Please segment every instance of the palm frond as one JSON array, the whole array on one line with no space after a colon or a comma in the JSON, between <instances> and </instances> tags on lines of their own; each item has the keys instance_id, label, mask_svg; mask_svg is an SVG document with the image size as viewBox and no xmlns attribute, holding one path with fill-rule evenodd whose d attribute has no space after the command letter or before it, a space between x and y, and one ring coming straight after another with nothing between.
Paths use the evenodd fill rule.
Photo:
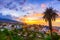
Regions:
<instances>
[{"instance_id":1,"label":"palm frond","mask_svg":"<svg viewBox=\"0 0 60 40\"><path fill-rule=\"evenodd\" d=\"M57 11L55 9L54 11L52 7L49 8L48 7L44 13L43 19L45 19L45 21L51 20L54 21L52 20L56 21L55 20L58 16Z\"/></svg>"}]
</instances>

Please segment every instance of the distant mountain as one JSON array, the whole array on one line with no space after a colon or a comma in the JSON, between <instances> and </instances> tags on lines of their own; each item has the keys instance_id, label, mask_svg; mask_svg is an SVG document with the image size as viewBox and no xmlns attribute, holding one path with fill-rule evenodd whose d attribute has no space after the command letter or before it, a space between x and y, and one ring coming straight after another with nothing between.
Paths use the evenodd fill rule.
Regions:
<instances>
[{"instance_id":1,"label":"distant mountain","mask_svg":"<svg viewBox=\"0 0 60 40\"><path fill-rule=\"evenodd\" d=\"M18 21L10 19L5 18L1 18L0 16L0 22L12 23L18 23Z\"/></svg>"},{"instance_id":2,"label":"distant mountain","mask_svg":"<svg viewBox=\"0 0 60 40\"><path fill-rule=\"evenodd\" d=\"M3 18L12 19L12 16L10 15L3 15L3 13L0 13L0 18Z\"/></svg>"},{"instance_id":3,"label":"distant mountain","mask_svg":"<svg viewBox=\"0 0 60 40\"><path fill-rule=\"evenodd\" d=\"M14 18L10 16L12 15L3 15L1 12L0 15L0 23L3 22L14 23L18 23L18 21L12 19Z\"/></svg>"}]
</instances>

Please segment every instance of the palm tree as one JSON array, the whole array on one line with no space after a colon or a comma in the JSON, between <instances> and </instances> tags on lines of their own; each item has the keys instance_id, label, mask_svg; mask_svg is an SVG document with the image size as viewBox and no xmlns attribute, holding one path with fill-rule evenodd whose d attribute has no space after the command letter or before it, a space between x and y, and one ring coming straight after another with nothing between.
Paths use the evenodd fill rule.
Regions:
<instances>
[{"instance_id":1,"label":"palm tree","mask_svg":"<svg viewBox=\"0 0 60 40\"><path fill-rule=\"evenodd\" d=\"M50 32L51 36L51 40L53 40L52 33L52 21L55 21L56 17L57 19L58 14L56 12L58 11L54 10L52 9L54 8L50 7L49 8L48 7L44 13L43 20L44 18L46 22L47 21L49 25Z\"/></svg>"}]
</instances>

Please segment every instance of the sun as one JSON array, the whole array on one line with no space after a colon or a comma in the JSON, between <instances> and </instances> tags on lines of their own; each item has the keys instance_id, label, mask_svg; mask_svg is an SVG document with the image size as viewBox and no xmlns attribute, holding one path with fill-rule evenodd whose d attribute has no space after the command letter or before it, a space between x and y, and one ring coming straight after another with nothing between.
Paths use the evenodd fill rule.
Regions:
<instances>
[{"instance_id":1,"label":"sun","mask_svg":"<svg viewBox=\"0 0 60 40\"><path fill-rule=\"evenodd\" d=\"M27 19L26 17L25 23L30 24L35 24L36 22L36 18L32 18L28 17Z\"/></svg>"},{"instance_id":2,"label":"sun","mask_svg":"<svg viewBox=\"0 0 60 40\"><path fill-rule=\"evenodd\" d=\"M41 19L39 19L35 17L28 17L26 18L25 18L23 22L27 24L44 24L44 21Z\"/></svg>"}]
</instances>

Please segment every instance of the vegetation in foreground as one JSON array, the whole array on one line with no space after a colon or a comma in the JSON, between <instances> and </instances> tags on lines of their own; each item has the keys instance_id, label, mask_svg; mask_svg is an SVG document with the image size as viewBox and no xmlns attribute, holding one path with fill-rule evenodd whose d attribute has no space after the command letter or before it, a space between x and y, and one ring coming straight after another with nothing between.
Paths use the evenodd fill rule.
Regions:
<instances>
[{"instance_id":1,"label":"vegetation in foreground","mask_svg":"<svg viewBox=\"0 0 60 40\"><path fill-rule=\"evenodd\" d=\"M13 30L9 30L4 28L5 29L0 29L0 40L51 40L51 38L50 34L44 34L40 32L36 32L24 30L21 31L17 29ZM55 40L59 40L60 38L60 36L56 33L54 31L53 35L53 39Z\"/></svg>"}]
</instances>

